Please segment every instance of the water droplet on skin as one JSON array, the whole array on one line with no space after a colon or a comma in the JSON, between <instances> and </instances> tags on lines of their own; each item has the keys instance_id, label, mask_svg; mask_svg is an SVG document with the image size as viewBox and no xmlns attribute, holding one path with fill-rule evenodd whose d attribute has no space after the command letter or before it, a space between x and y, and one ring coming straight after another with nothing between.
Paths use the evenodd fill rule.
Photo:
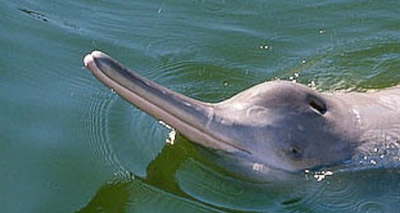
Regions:
<instances>
[{"instance_id":1,"label":"water droplet on skin","mask_svg":"<svg viewBox=\"0 0 400 213\"><path fill-rule=\"evenodd\" d=\"M177 133L176 130L163 121L161 120L159 120L159 123L164 126L171 131L169 132L168 137L165 141L167 144L173 145L175 142Z\"/></svg>"},{"instance_id":2,"label":"water droplet on skin","mask_svg":"<svg viewBox=\"0 0 400 213\"><path fill-rule=\"evenodd\" d=\"M169 132L168 137L166 140L166 144L167 143L171 145L173 145L175 143L176 135L176 131L173 129Z\"/></svg>"},{"instance_id":3,"label":"water droplet on skin","mask_svg":"<svg viewBox=\"0 0 400 213\"><path fill-rule=\"evenodd\" d=\"M290 80L293 82L296 82L296 80L299 76L299 73L294 73L293 76L290 76L289 79Z\"/></svg>"},{"instance_id":4,"label":"water droplet on skin","mask_svg":"<svg viewBox=\"0 0 400 213\"><path fill-rule=\"evenodd\" d=\"M160 122L158 123L171 130L173 129L173 128L163 121L161 120L157 121Z\"/></svg>"},{"instance_id":5,"label":"water droplet on skin","mask_svg":"<svg viewBox=\"0 0 400 213\"><path fill-rule=\"evenodd\" d=\"M313 81L311 81L308 85L310 88L315 89L316 87L316 83Z\"/></svg>"},{"instance_id":6,"label":"water droplet on skin","mask_svg":"<svg viewBox=\"0 0 400 213\"><path fill-rule=\"evenodd\" d=\"M318 182L323 180L328 176L332 176L333 174L333 172L331 171L323 171L321 172L316 172L314 175L314 177Z\"/></svg>"},{"instance_id":7,"label":"water droplet on skin","mask_svg":"<svg viewBox=\"0 0 400 213\"><path fill-rule=\"evenodd\" d=\"M267 170L267 166L266 168L263 164L255 163L254 162L252 169L256 171L262 172L266 172Z\"/></svg>"}]
</instances>

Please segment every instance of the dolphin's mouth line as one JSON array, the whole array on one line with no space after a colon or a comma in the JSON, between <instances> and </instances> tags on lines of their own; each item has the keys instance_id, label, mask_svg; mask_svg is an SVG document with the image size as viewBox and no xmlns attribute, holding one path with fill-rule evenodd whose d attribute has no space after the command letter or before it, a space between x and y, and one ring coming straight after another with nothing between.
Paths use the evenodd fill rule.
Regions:
<instances>
[{"instance_id":1,"label":"dolphin's mouth line","mask_svg":"<svg viewBox=\"0 0 400 213\"><path fill-rule=\"evenodd\" d=\"M85 67L89 69L99 80L112 89L129 102L131 103L135 100L133 104L142 109L151 115L167 123L178 123L178 126L184 126L185 130L194 134L199 135L207 140L207 139L214 145L200 143L200 142L193 141L209 148L231 152L239 151L251 155L251 152L243 147L232 143L216 135L203 131L198 127L196 125L189 122L174 114L158 104L150 100L134 91L131 90L121 83L116 80L101 69L100 68L97 63L99 63L91 53L87 55L84 59L84 63ZM165 117L166 119L158 118L160 117ZM179 128L175 128L179 131Z\"/></svg>"}]
</instances>

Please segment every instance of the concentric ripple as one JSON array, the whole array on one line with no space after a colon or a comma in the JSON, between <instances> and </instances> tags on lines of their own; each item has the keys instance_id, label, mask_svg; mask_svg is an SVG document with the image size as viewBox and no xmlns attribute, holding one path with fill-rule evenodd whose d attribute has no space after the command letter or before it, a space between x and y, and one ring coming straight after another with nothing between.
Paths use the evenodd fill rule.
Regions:
<instances>
[{"instance_id":1,"label":"concentric ripple","mask_svg":"<svg viewBox=\"0 0 400 213\"><path fill-rule=\"evenodd\" d=\"M108 128L109 130L108 117L112 104L115 100L116 96L111 93L101 93L97 92L99 93L94 94L90 100L89 105L90 112L89 117L89 121L88 125L90 137L90 143L94 150L96 154L104 158L105 163L108 168L113 171L114 175L122 179L127 179L129 176L129 172L121 164L118 158L115 154L109 140L109 135Z\"/></svg>"},{"instance_id":2,"label":"concentric ripple","mask_svg":"<svg viewBox=\"0 0 400 213\"><path fill-rule=\"evenodd\" d=\"M387 212L387 210L384 204L373 200L361 200L356 206L355 204L353 211L356 212L377 212L375 213L383 212Z\"/></svg>"},{"instance_id":3,"label":"concentric ripple","mask_svg":"<svg viewBox=\"0 0 400 213\"><path fill-rule=\"evenodd\" d=\"M340 177L333 176L333 177L318 183L314 182L310 184L314 185L311 187L316 191L312 192L308 191L303 201L306 205L313 209L317 211L326 211L332 209L343 212L347 212L351 209L353 200L352 199L355 195L356 192L350 182Z\"/></svg>"}]
</instances>

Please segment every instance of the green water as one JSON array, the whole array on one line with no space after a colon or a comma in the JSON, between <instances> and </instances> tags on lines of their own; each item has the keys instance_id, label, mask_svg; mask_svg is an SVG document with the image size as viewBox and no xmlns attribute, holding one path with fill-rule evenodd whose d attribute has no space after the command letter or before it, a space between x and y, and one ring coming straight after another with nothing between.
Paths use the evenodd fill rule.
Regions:
<instances>
[{"instance_id":1,"label":"green water","mask_svg":"<svg viewBox=\"0 0 400 213\"><path fill-rule=\"evenodd\" d=\"M93 49L102 50L135 70L142 75L174 90L194 98L211 102L222 100L254 84L278 78L296 80L322 91L378 89L400 84L400 1L256 1L226 1L222 0L162 1L42 1L4 1L0 3L0 212L199 212L222 211L311 212L397 212L400 201L400 168L363 170L328 176L319 182L313 175L307 175L297 184L255 184L232 177L205 161L193 146L180 135L172 146L165 143L170 130L138 109L126 103L96 80L82 65L82 58Z\"/></svg>"}]
</instances>

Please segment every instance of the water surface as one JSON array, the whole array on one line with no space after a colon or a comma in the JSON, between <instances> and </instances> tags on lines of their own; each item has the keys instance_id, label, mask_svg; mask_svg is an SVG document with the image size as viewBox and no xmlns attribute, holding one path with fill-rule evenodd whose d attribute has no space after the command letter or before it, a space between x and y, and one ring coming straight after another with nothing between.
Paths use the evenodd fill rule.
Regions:
<instances>
[{"instance_id":1,"label":"water surface","mask_svg":"<svg viewBox=\"0 0 400 213\"><path fill-rule=\"evenodd\" d=\"M322 91L351 90L361 91L389 87L400 83L400 3L396 1L287 1L244 1L204 0L182 1L171 0L159 1L79 1L8 0L0 2L0 176L0 212L208 212L212 211L309 212L397 212L400 201L400 167L375 169L373 164L370 169L340 173L301 174L300 184L257 184L235 178L207 162L187 140L179 135L172 146L166 143L171 130L141 111L125 102L95 79L82 65L82 58L93 49L105 51L142 75L183 94L205 101L213 102L225 99L244 89L261 82L277 79L295 80Z\"/></svg>"}]
</instances>

